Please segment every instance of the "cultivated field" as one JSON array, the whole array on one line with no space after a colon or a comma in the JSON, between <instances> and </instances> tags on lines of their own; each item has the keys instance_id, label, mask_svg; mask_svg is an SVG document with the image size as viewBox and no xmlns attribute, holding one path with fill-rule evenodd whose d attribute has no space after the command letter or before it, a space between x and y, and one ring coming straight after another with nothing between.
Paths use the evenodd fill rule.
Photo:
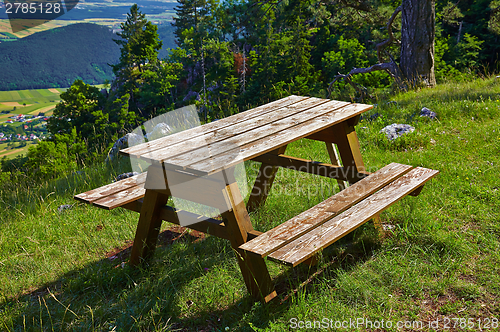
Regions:
<instances>
[{"instance_id":1,"label":"cultivated field","mask_svg":"<svg viewBox=\"0 0 500 332\"><path fill-rule=\"evenodd\" d=\"M24 90L10 91L0 91L0 112L5 111L9 111L8 115L0 113L0 133L4 126L17 127L25 124L21 122L5 123L14 115L22 114L29 115L38 115L40 112L47 116L52 115L54 108L60 100L60 94L66 90L65 88L53 88L49 89ZM19 155L27 153L29 146L36 144L35 141L28 141L26 146L20 148L17 143L12 147L8 147L6 143L0 144L0 158L6 157L11 159Z\"/></svg>"},{"instance_id":2,"label":"cultivated field","mask_svg":"<svg viewBox=\"0 0 500 332\"><path fill-rule=\"evenodd\" d=\"M11 91L0 91L0 112L3 111L9 110L10 114L0 114L0 124L5 122L10 116L17 114L29 114L36 115L40 112L46 112L46 115L50 115L51 111L60 100L60 93L65 91L67 89L56 89L52 88L52 89L21 90Z\"/></svg>"}]
</instances>

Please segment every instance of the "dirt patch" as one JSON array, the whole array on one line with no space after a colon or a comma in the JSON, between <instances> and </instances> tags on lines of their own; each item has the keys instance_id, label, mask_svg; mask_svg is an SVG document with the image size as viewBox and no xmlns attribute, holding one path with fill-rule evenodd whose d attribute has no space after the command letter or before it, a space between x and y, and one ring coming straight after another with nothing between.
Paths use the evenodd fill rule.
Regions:
<instances>
[{"instance_id":1,"label":"dirt patch","mask_svg":"<svg viewBox=\"0 0 500 332\"><path fill-rule=\"evenodd\" d=\"M56 89L54 88L49 89L47 90L49 91L56 94L60 94L62 92L60 92Z\"/></svg>"},{"instance_id":2,"label":"dirt patch","mask_svg":"<svg viewBox=\"0 0 500 332\"><path fill-rule=\"evenodd\" d=\"M13 150L13 151L3 154L0 155L0 157L2 157L7 156L18 152L21 150Z\"/></svg>"},{"instance_id":3,"label":"dirt patch","mask_svg":"<svg viewBox=\"0 0 500 332\"><path fill-rule=\"evenodd\" d=\"M33 111L28 114L32 114L31 115L37 114L41 112L44 113L54 109L57 106L55 105L49 105L51 106L44 107Z\"/></svg>"},{"instance_id":4,"label":"dirt patch","mask_svg":"<svg viewBox=\"0 0 500 332\"><path fill-rule=\"evenodd\" d=\"M3 105L11 107L25 107L30 106L33 104L28 104L24 105L19 103L20 102L2 102Z\"/></svg>"}]
</instances>

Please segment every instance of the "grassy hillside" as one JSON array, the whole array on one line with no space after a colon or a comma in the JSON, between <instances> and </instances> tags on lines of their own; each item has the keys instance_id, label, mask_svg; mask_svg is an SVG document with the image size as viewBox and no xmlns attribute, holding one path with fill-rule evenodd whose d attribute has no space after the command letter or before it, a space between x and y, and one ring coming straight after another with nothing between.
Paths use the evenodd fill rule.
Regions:
<instances>
[{"instance_id":1,"label":"grassy hillside","mask_svg":"<svg viewBox=\"0 0 500 332\"><path fill-rule=\"evenodd\" d=\"M112 77L112 69L108 64L117 63L120 55L119 47L111 40L116 37L109 28L89 23L81 23L39 32L16 41L0 43L0 90L11 90L59 87L69 87L78 77L90 84L99 84Z\"/></svg>"},{"instance_id":2,"label":"grassy hillside","mask_svg":"<svg viewBox=\"0 0 500 332\"><path fill-rule=\"evenodd\" d=\"M357 127L365 163L372 172L391 162L396 162L440 170L440 175L429 183L418 197L408 197L381 215L382 221L389 229L381 239L369 222L337 245L324 251L318 266L290 268L267 262L280 296L268 305L253 302L248 295L229 242L212 237L202 236L164 223L159 245L151 265L143 269L133 269L126 264L139 214L119 209L106 211L84 205L73 200L73 195L110 182L115 174L124 171L103 166L84 169L79 173L34 187L6 184L0 187L2 209L0 232L0 326L7 331L285 331L293 327L294 319L309 321L326 319L339 322L352 320L391 321L394 326L386 331L431 330L428 323L437 321L440 331L448 321L449 330L478 330L478 324L491 330L497 329L500 317L500 115L500 80L494 78L459 84L443 84L436 88L400 94L390 100L380 100L375 108L367 114ZM337 189L335 181L281 169L265 208L251 215L255 229L263 231L273 227L327 198ZM327 151L320 142L301 140L291 144L287 154L327 162ZM379 130L392 123L407 123L417 128L414 132L389 143ZM435 121L417 116L424 105L439 115ZM257 163L247 163L249 184L256 177ZM343 331L376 330L361 324ZM60 212L56 209L61 204L71 204L73 208ZM408 322L400 329L396 328L397 322Z\"/></svg>"}]
</instances>

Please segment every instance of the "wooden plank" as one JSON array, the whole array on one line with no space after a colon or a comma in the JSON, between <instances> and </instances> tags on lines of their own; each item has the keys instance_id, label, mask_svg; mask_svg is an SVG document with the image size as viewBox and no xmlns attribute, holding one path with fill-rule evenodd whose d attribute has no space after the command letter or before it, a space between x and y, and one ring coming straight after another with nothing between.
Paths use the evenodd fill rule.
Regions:
<instances>
[{"instance_id":1,"label":"wooden plank","mask_svg":"<svg viewBox=\"0 0 500 332\"><path fill-rule=\"evenodd\" d=\"M369 196L404 174L409 171L412 167L395 163L391 163L369 176L359 181L355 184L338 193L308 210L254 239L244 244L240 248L258 255L264 257L284 246L310 231Z\"/></svg>"},{"instance_id":2,"label":"wooden plank","mask_svg":"<svg viewBox=\"0 0 500 332\"><path fill-rule=\"evenodd\" d=\"M86 203L91 203L95 201L114 194L120 191L134 187L140 184L145 182L147 173L145 172L138 175L125 179L91 190L74 196L75 199Z\"/></svg>"},{"instance_id":3,"label":"wooden plank","mask_svg":"<svg viewBox=\"0 0 500 332\"><path fill-rule=\"evenodd\" d=\"M169 206L165 206L160 209L159 215L162 220L179 225L180 225L180 218L184 221L188 221L189 225L185 227L195 230L221 238L225 239L229 239L229 235L223 221L207 217L194 213L178 209ZM137 212L140 212L143 204L142 200L138 200L129 203L121 207ZM254 237L258 236L257 233Z\"/></svg>"},{"instance_id":4,"label":"wooden plank","mask_svg":"<svg viewBox=\"0 0 500 332\"><path fill-rule=\"evenodd\" d=\"M343 167L325 163L284 155L274 155L267 153L253 158L252 160L272 165L317 175L335 179L346 180L347 178L346 174L347 172ZM363 173L359 173L357 176L361 179L367 176Z\"/></svg>"},{"instance_id":5,"label":"wooden plank","mask_svg":"<svg viewBox=\"0 0 500 332\"><path fill-rule=\"evenodd\" d=\"M269 112L259 116L249 119L246 121L236 122L232 125L195 137L190 137L181 142L175 143L153 151L143 150L139 157L145 160L163 161L176 156L188 153L187 158L191 158L189 152L201 148L198 154L202 151L206 151L207 155L212 148L216 146L218 141L222 144L228 144L225 142L237 142L242 140L242 135L246 135L250 131L278 121L293 115L299 116L298 114L316 106L324 104L330 100L326 99L310 98L303 101L287 106L281 108L275 112Z\"/></svg>"},{"instance_id":6,"label":"wooden plank","mask_svg":"<svg viewBox=\"0 0 500 332\"><path fill-rule=\"evenodd\" d=\"M127 189L121 191L92 202L93 205L97 207L109 210L119 207L128 203L139 199L144 197L146 190L144 187L144 183L143 183L136 186L127 188Z\"/></svg>"},{"instance_id":7,"label":"wooden plank","mask_svg":"<svg viewBox=\"0 0 500 332\"><path fill-rule=\"evenodd\" d=\"M335 137L332 135L331 128L328 128L326 129L313 134L307 136L304 138L308 139L320 141L328 143L335 143Z\"/></svg>"},{"instance_id":8,"label":"wooden plank","mask_svg":"<svg viewBox=\"0 0 500 332\"><path fill-rule=\"evenodd\" d=\"M230 117L225 118L200 126L193 128L148 142L121 150L120 153L129 156L136 156L141 155L145 151L153 151L168 146L202 135L230 126L236 123L250 120L257 116L268 113L307 99L309 97L304 97L292 95L288 97L239 113Z\"/></svg>"},{"instance_id":9,"label":"wooden plank","mask_svg":"<svg viewBox=\"0 0 500 332\"><path fill-rule=\"evenodd\" d=\"M295 266L313 255L320 250L328 246L374 217L425 183L439 173L435 170L417 167L371 196L304 235L291 242L269 255L270 258L290 265Z\"/></svg>"},{"instance_id":10,"label":"wooden plank","mask_svg":"<svg viewBox=\"0 0 500 332\"><path fill-rule=\"evenodd\" d=\"M207 160L203 160L199 162L194 162L184 167L194 172L199 172L203 174L216 172L225 167L229 167L238 163L244 160L248 160L275 149L280 146L287 144L338 123L372 108L374 106L361 104L350 104L344 107L329 110L324 114L294 126L274 133L243 145L235 149L219 153L219 151L213 151L214 156ZM324 104L319 108L326 108L328 104ZM234 159L235 154L239 155L237 160Z\"/></svg>"},{"instance_id":11,"label":"wooden plank","mask_svg":"<svg viewBox=\"0 0 500 332\"><path fill-rule=\"evenodd\" d=\"M349 109L350 105L344 102L331 101L329 102L294 115L247 132L243 135L211 144L203 149L199 149L187 154L167 159L163 161L166 167L176 168L180 167L188 169L192 172L206 173L205 171L201 171L196 167L190 166L201 164L206 166L207 163L212 163L221 155L225 155L225 159L230 161L234 164L242 161L239 157L240 150L253 145L253 143L273 137L281 133L285 133L285 138L294 134L295 129L300 128L305 123L309 123L329 113L337 111L345 117L345 112L341 111L346 108ZM285 144L266 144L266 152L276 149ZM220 169L226 164L222 163L209 168ZM320 119L318 123L325 125ZM263 153L263 152L253 155L256 156ZM302 133L303 137L307 133Z\"/></svg>"},{"instance_id":12,"label":"wooden plank","mask_svg":"<svg viewBox=\"0 0 500 332\"><path fill-rule=\"evenodd\" d=\"M332 165L336 166L340 166L342 165L339 159L338 152L337 154L337 149L334 143L330 143L326 142L325 143ZM340 191L341 191L348 187L348 182L344 179L337 179L337 182L339 186Z\"/></svg>"}]
</instances>

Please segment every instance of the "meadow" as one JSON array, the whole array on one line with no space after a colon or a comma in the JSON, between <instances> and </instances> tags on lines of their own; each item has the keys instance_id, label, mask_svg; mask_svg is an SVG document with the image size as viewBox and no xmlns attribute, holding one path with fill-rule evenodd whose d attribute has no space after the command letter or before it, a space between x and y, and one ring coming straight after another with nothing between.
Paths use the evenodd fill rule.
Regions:
<instances>
[{"instance_id":1,"label":"meadow","mask_svg":"<svg viewBox=\"0 0 500 332\"><path fill-rule=\"evenodd\" d=\"M445 329L451 331L477 331L479 326L489 330L498 329L500 314L500 79L492 77L469 82L441 84L435 88L402 93L376 101L376 107L365 114L357 128L365 164L371 172L393 162L438 169L439 176L426 185L419 197L407 197L380 216L387 232L380 237L371 223L367 223L336 244L322 252L318 265L291 268L267 261L279 297L266 305L255 301L248 295L232 250L227 241L164 223L155 255L146 267L132 268L127 263L139 214L121 209L105 211L74 201L73 195L109 183L129 166L125 164L109 165L97 162L58 179L39 183L14 184L7 181L0 188L2 210L0 224L0 327L6 331L289 331L302 322L363 322L338 331L435 331ZM327 198L338 190L335 180L281 169L265 206L250 216L256 230L268 230ZM291 144L287 151L290 155L327 162L328 158L324 145L316 141L300 140ZM405 123L415 127L415 131L390 142L379 130L391 123ZM247 162L246 166L249 185L256 178L258 163ZM423 106L437 113L435 121L418 115ZM378 329L372 324L384 320L384 328ZM60 205L72 206L59 212Z\"/></svg>"}]
</instances>

